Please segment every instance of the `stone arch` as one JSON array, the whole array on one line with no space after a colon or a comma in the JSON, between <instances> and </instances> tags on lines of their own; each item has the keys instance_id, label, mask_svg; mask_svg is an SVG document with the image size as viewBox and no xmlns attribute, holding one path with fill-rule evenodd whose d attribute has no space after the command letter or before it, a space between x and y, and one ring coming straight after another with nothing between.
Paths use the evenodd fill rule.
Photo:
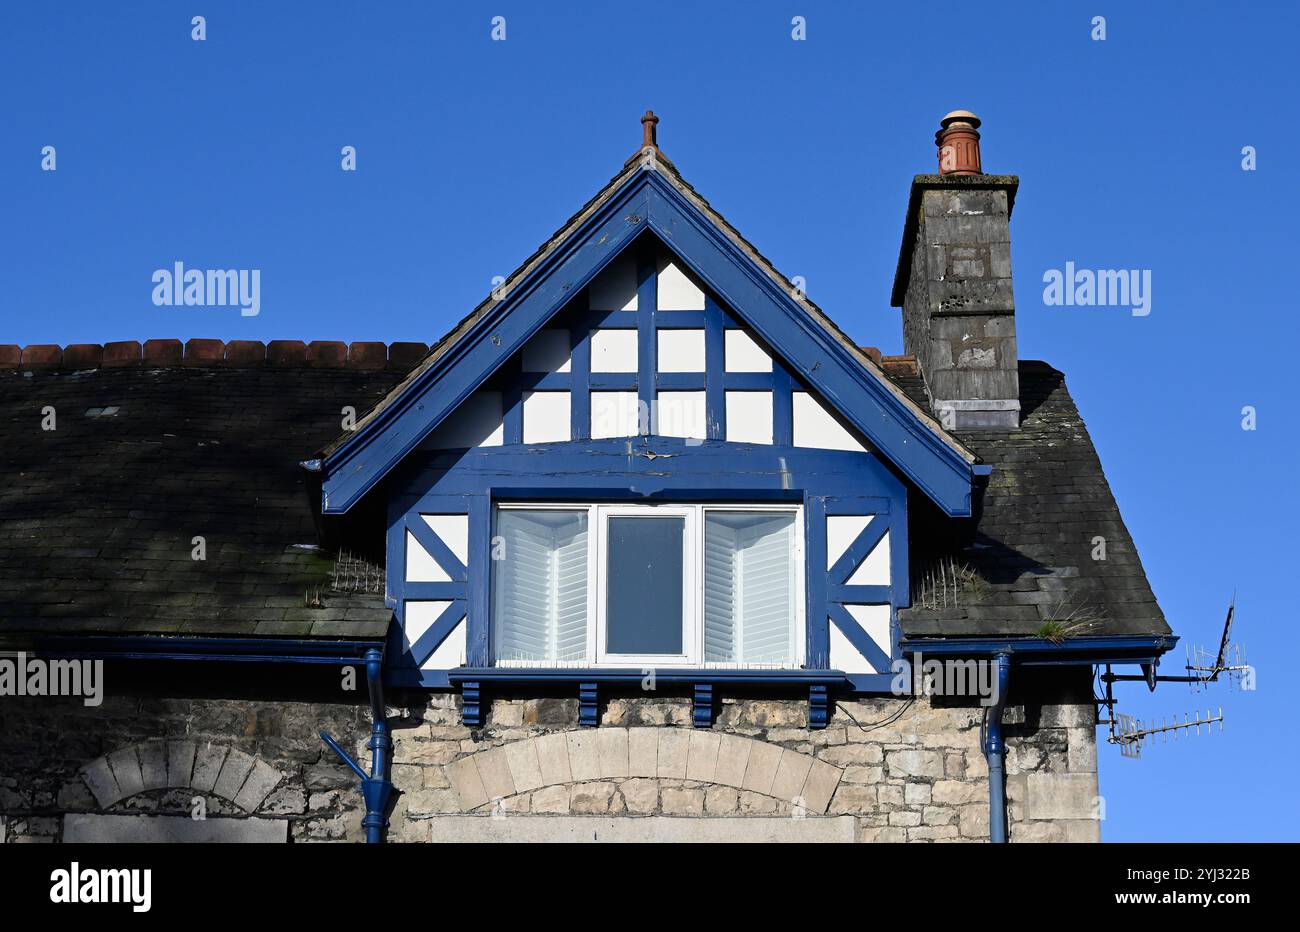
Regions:
<instances>
[{"instance_id":1,"label":"stone arch","mask_svg":"<svg viewBox=\"0 0 1300 932\"><path fill-rule=\"evenodd\" d=\"M262 759L225 745L190 739L168 739L146 741L120 748L93 761L82 768L80 775L100 806L105 809L123 800L147 791L182 788L225 799L249 813L255 812L285 776L281 771Z\"/></svg>"},{"instance_id":2,"label":"stone arch","mask_svg":"<svg viewBox=\"0 0 1300 932\"><path fill-rule=\"evenodd\" d=\"M666 727L602 727L589 730L555 732L524 739L462 756L444 768L464 812L472 811L489 803L545 787L586 782L643 777L726 786L799 805L810 815L825 814L843 771L812 756L758 739L706 730Z\"/></svg>"}]
</instances>

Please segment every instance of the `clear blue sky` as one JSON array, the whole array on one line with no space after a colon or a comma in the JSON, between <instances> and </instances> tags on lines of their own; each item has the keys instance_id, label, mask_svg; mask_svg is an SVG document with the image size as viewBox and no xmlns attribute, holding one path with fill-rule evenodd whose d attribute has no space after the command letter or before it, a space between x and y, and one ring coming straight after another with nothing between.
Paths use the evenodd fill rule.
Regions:
<instances>
[{"instance_id":1,"label":"clear blue sky","mask_svg":"<svg viewBox=\"0 0 1300 932\"><path fill-rule=\"evenodd\" d=\"M1124 691L1125 711L1143 717L1223 704L1227 731L1150 749L1139 763L1102 748L1107 840L1297 840L1293 774L1298 766L1288 669L1296 646L1295 362L1297 85L1294 42L1300 23L1295 3L1027 3L1018 5L769 3L240 3L200 0L194 3L7 3L0 43L0 325L0 343L69 343L170 337L433 341L614 174L641 139L638 117L649 106L661 115L660 145L703 194L860 342L901 353L901 321L888 301L911 175L934 170L932 134L946 110L970 107L984 119L984 168L1022 176L1012 229L1021 358L1045 359L1066 373L1170 623L1186 641L1213 644L1232 590L1238 591L1239 631L1260 671L1258 691L1194 697L1178 686ZM178 259L195 268L261 268L262 313L246 319L234 309L154 307L150 275ZM1042 273L1069 261L1079 267L1152 269L1152 314L1140 319L1119 308L1044 307ZM356 146L359 171L340 171L340 148ZM58 172L40 172L41 148L56 146ZM191 15L207 16L207 41L191 41ZM507 41L490 41L491 16L507 17ZM1107 41L1090 40L1092 16L1107 16ZM807 17L807 42L790 40L793 15ZM1241 171L1241 148L1257 147L1258 171ZM1257 406L1258 430L1241 430L1242 406Z\"/></svg>"}]
</instances>

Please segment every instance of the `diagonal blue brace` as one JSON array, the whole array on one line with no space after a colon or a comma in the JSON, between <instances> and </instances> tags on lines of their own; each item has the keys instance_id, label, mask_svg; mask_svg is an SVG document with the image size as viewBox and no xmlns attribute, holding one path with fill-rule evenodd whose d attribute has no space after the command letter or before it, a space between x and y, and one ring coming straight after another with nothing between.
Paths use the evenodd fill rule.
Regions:
<instances>
[{"instance_id":1,"label":"diagonal blue brace","mask_svg":"<svg viewBox=\"0 0 1300 932\"><path fill-rule=\"evenodd\" d=\"M388 778L392 747L387 724L382 689L382 651L370 648L366 654L366 668L371 706L372 728L369 746L371 753L371 771L368 775L328 732L320 731L320 737L360 779L367 813L363 820L368 844L382 843L384 831L388 823L385 815L393 786Z\"/></svg>"}]
</instances>

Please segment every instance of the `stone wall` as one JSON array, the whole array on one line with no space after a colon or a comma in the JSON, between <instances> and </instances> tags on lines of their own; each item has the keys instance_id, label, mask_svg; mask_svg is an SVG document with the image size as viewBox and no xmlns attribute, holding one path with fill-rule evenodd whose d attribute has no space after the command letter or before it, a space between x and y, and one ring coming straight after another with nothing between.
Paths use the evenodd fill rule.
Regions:
<instances>
[{"instance_id":1,"label":"stone wall","mask_svg":"<svg viewBox=\"0 0 1300 932\"><path fill-rule=\"evenodd\" d=\"M862 841L980 841L988 838L987 769L980 747L981 709L921 699L840 701L826 730L808 730L806 700L722 698L713 729L693 728L690 697L613 697L602 707L600 728L578 728L576 698L497 697L489 703L485 727L470 730L460 724L458 696L413 693L390 711L395 747L392 777L397 789L390 840L411 843L470 837L482 826L482 837L547 837L547 828L571 830L574 816L608 824L609 818L750 819L771 838L776 820L854 820L851 833ZM339 703L212 698L117 698L94 710L66 700L7 699L0 703L0 832L6 842L59 840L65 813L188 816L200 797L210 819L283 820L292 841L361 840L362 805L355 779L316 736L324 727L365 760L368 723L362 707ZM1012 841L1098 840L1100 834L1094 715L1091 703L1029 702L1007 708L1008 784Z\"/></svg>"},{"instance_id":2,"label":"stone wall","mask_svg":"<svg viewBox=\"0 0 1300 932\"><path fill-rule=\"evenodd\" d=\"M102 705L91 709L75 698L0 697L0 836L8 843L56 841L63 837L65 813L106 813L140 816L190 816L199 799L210 820L276 819L288 822L287 833L295 841L354 840L364 837L360 822L365 810L353 776L322 743L317 731L328 730L349 748L369 733L368 708L353 702L249 699L248 694L275 695L280 688L250 669L222 670L236 685L199 676L191 663L190 672L168 684L167 695L133 685L111 670L106 682L119 684L121 692L106 696ZM325 683L337 683L337 673L332 671Z\"/></svg>"},{"instance_id":3,"label":"stone wall","mask_svg":"<svg viewBox=\"0 0 1300 932\"><path fill-rule=\"evenodd\" d=\"M894 698L840 703L828 729L807 729L807 702L795 700L723 700L713 729L693 729L689 699L622 698L608 703L598 729L576 729L576 699L495 699L484 728L471 731L459 725L455 697L434 697L417 716L396 724L395 784L401 792L393 817L394 841L436 841L442 818L466 812L507 819L528 816L782 817L800 819L854 816L860 841L979 841L988 839L987 767L980 746L981 709L941 706L923 698L907 706ZM1013 841L1099 841L1094 711L1091 703L1015 706L1007 710L1009 797Z\"/></svg>"}]
</instances>

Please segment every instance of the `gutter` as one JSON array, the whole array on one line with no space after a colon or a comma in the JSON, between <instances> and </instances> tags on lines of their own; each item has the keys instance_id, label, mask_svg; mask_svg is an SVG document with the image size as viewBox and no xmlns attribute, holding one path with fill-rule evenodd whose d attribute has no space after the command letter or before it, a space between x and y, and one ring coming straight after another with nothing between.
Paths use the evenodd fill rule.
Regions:
<instances>
[{"instance_id":1,"label":"gutter","mask_svg":"<svg viewBox=\"0 0 1300 932\"><path fill-rule=\"evenodd\" d=\"M1080 636L1056 644L1038 636L953 638L933 637L904 637L900 644L902 653L991 659L1002 653L1012 656L1019 665L1087 665L1156 662L1160 656L1173 648L1180 638L1173 635L1151 635Z\"/></svg>"},{"instance_id":2,"label":"gutter","mask_svg":"<svg viewBox=\"0 0 1300 932\"><path fill-rule=\"evenodd\" d=\"M997 680L996 701L986 710L982 730L981 746L986 759L989 775L989 826L991 843L1002 844L1008 841L1008 819L1005 788L1005 739L1003 731L1003 715L1013 662L1022 666L1085 665L1136 663L1153 670L1161 655L1174 647L1178 640L1175 635L1162 636L1096 636L1073 638L1057 644L1038 637L994 638L904 638L900 644L903 654L980 659L995 664Z\"/></svg>"},{"instance_id":3,"label":"gutter","mask_svg":"<svg viewBox=\"0 0 1300 932\"><path fill-rule=\"evenodd\" d=\"M42 657L70 657L91 659L152 660L178 661L187 660L305 664L362 665L371 649L383 649L383 641L343 640L315 640L268 638L224 638L149 636L76 636L72 637L39 637L24 645L3 645L3 650L25 650Z\"/></svg>"}]
</instances>

